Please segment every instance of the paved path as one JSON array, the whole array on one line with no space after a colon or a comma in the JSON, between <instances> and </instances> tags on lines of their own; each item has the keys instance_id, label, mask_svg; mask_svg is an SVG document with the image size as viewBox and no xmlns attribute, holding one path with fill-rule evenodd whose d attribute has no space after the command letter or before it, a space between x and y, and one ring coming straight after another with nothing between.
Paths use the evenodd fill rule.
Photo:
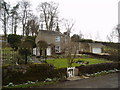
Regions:
<instances>
[{"instance_id":1,"label":"paved path","mask_svg":"<svg viewBox=\"0 0 120 90\"><path fill-rule=\"evenodd\" d=\"M51 85L40 87L43 88L118 88L118 86L119 84L120 86L120 83L118 84L118 77L118 73L113 73L109 74L101 76L95 77L84 79L73 81L69 81L63 82L55 85Z\"/></svg>"}]
</instances>

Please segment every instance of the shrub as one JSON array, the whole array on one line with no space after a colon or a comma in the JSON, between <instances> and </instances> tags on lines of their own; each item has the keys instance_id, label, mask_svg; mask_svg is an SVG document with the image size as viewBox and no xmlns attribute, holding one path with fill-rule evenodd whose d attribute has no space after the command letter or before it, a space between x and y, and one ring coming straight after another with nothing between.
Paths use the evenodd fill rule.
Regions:
<instances>
[{"instance_id":1,"label":"shrub","mask_svg":"<svg viewBox=\"0 0 120 90\"><path fill-rule=\"evenodd\" d=\"M3 76L3 85L6 85L10 83L11 82L15 84L19 84L24 83L28 81L33 81L35 82L36 80L40 81L44 81L48 78L52 78L50 79L56 78L60 78L60 80L64 80L66 78L64 78L66 75L66 69L54 69L54 67L48 64L33 64L29 65L17 65L19 66L15 65L10 65L1 67L4 69L2 70Z\"/></svg>"},{"instance_id":2,"label":"shrub","mask_svg":"<svg viewBox=\"0 0 120 90\"><path fill-rule=\"evenodd\" d=\"M13 34L9 34L7 39L9 44L10 44L11 47L15 50L17 50L21 42L21 40L22 36Z\"/></svg>"},{"instance_id":3,"label":"shrub","mask_svg":"<svg viewBox=\"0 0 120 90\"><path fill-rule=\"evenodd\" d=\"M111 70L115 68L119 70L120 70L120 63L102 63L100 64L88 65L86 66L82 65L76 68L80 69L79 70L79 75L84 74L88 74L86 73L90 74L98 72L105 70Z\"/></svg>"},{"instance_id":4,"label":"shrub","mask_svg":"<svg viewBox=\"0 0 120 90\"><path fill-rule=\"evenodd\" d=\"M88 55L92 57L99 58L107 59L108 60L117 62L120 61L120 56L117 52L117 55L116 52L113 56L113 54L109 55L101 55L93 53L87 52L81 52L81 54L83 54Z\"/></svg>"}]
</instances>

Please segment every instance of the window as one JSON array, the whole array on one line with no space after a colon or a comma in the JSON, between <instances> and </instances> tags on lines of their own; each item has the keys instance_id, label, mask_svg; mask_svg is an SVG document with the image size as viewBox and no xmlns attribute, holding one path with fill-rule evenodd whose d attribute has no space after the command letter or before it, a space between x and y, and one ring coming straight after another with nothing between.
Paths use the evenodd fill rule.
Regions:
<instances>
[{"instance_id":1,"label":"window","mask_svg":"<svg viewBox=\"0 0 120 90\"><path fill-rule=\"evenodd\" d=\"M56 42L60 42L60 36L56 36L55 39Z\"/></svg>"},{"instance_id":2,"label":"window","mask_svg":"<svg viewBox=\"0 0 120 90\"><path fill-rule=\"evenodd\" d=\"M55 46L55 51L56 53L60 53L60 46Z\"/></svg>"}]
</instances>

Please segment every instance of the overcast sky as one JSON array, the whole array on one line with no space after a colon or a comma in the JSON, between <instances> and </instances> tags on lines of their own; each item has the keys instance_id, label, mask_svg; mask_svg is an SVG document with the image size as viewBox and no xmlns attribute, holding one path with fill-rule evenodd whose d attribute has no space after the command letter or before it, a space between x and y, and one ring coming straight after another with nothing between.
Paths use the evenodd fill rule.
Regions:
<instances>
[{"instance_id":1,"label":"overcast sky","mask_svg":"<svg viewBox=\"0 0 120 90\"><path fill-rule=\"evenodd\" d=\"M118 23L118 1L120 0L52 0L57 3L59 3L59 14L60 18L73 19L75 22L74 31L73 29L72 34L79 34L80 31L84 34L86 38L90 38L99 40L106 41L106 36L110 34L110 33L113 29ZM51 0L29 0L31 2L34 12L36 12L36 7L40 2L51 1ZM9 3L13 5L17 2L22 0L5 0L7 2L11 2Z\"/></svg>"}]
</instances>

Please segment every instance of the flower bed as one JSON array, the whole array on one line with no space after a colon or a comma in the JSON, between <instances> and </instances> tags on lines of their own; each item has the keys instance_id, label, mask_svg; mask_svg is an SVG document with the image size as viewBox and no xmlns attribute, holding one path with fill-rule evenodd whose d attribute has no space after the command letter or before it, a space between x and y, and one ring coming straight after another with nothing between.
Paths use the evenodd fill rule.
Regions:
<instances>
[{"instance_id":1,"label":"flower bed","mask_svg":"<svg viewBox=\"0 0 120 90\"><path fill-rule=\"evenodd\" d=\"M44 81L48 78L52 78L50 79L57 78L61 78L58 80L64 80L66 75L66 69L63 68L59 69L53 69L55 68L48 64L32 64L30 65L20 65L16 66L18 65L7 66L3 66L2 71L3 76L2 77L2 81L3 79L2 84L4 85L8 85L11 81L11 83L18 84L27 83L27 81L31 81L35 82L37 79L39 82Z\"/></svg>"}]
</instances>

